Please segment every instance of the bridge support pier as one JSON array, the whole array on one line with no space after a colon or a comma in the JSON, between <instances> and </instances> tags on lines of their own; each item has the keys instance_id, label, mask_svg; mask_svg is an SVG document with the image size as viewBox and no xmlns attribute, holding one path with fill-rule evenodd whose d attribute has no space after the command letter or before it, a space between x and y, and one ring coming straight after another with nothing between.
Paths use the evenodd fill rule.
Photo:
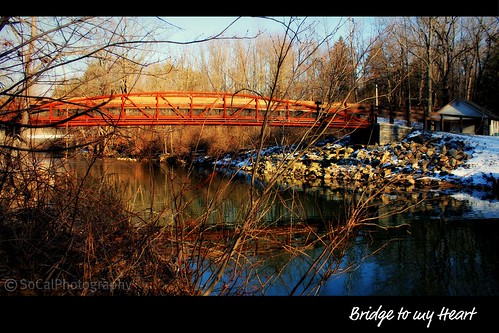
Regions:
<instances>
[{"instance_id":1,"label":"bridge support pier","mask_svg":"<svg viewBox=\"0 0 499 333\"><path fill-rule=\"evenodd\" d=\"M26 134L27 140L36 146L46 143L63 138L67 136L66 129L62 128L49 127L47 128L36 128L26 129ZM5 127L0 129L0 142L4 142L10 134L11 137L14 134Z\"/></svg>"},{"instance_id":2,"label":"bridge support pier","mask_svg":"<svg viewBox=\"0 0 499 333\"><path fill-rule=\"evenodd\" d=\"M384 145L389 143L396 142L403 140L407 135L413 131L413 128L411 127L402 126L388 123L376 123L367 128L358 129L354 131L351 135L352 140L357 143L371 145L375 144Z\"/></svg>"}]
</instances>

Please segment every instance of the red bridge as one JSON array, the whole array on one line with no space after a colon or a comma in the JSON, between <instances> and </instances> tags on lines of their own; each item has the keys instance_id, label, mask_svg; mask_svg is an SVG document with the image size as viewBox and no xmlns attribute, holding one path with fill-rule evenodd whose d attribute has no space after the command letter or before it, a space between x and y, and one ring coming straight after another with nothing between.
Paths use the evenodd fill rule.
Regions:
<instances>
[{"instance_id":1,"label":"red bridge","mask_svg":"<svg viewBox=\"0 0 499 333\"><path fill-rule=\"evenodd\" d=\"M30 109L30 126L53 126L57 127L74 126L132 126L155 125L221 125L244 126L260 126L265 123L270 126L323 126L339 128L364 128L371 125L369 110L364 109L358 105L346 107L339 104L326 109L314 101L299 101L271 99L255 95L211 92L146 92L77 98L63 101L40 102ZM0 119L4 121L8 119L8 114L4 114Z\"/></svg>"}]
</instances>

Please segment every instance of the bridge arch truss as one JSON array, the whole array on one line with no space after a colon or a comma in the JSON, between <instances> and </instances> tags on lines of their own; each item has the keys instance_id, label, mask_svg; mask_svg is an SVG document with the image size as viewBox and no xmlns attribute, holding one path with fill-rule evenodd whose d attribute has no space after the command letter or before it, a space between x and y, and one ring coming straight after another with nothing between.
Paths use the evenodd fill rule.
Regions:
<instances>
[{"instance_id":1,"label":"bridge arch truss","mask_svg":"<svg viewBox=\"0 0 499 333\"><path fill-rule=\"evenodd\" d=\"M369 111L355 106L349 107L337 105L326 110L322 109L318 103L313 101L301 101L270 99L256 95L209 92L141 92L135 93L76 98L63 101L52 101L36 105L30 111L30 124L36 126L52 126L56 127L79 126L107 126L204 125L261 126L265 123L269 126L286 126L297 127L324 126L340 128L364 128L369 126L371 122Z\"/></svg>"}]
</instances>

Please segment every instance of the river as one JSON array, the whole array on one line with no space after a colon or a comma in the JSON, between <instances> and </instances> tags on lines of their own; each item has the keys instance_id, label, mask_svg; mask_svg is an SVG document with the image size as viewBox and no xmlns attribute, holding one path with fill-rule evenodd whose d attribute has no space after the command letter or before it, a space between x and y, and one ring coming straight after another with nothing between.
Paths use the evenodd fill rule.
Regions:
<instances>
[{"instance_id":1,"label":"river","mask_svg":"<svg viewBox=\"0 0 499 333\"><path fill-rule=\"evenodd\" d=\"M340 257L329 256L322 261L320 267L310 273L311 263L324 254L324 247L317 243L310 247L304 247L302 255L291 256L289 252L256 244L244 269L238 268L241 275L236 279L230 277L237 267L228 267L224 283L230 283L234 294L268 295L381 296L478 296L499 295L499 213L485 204L478 205L467 196L429 192L425 193L380 194L369 206L368 212L375 212L375 223L382 228L366 227L357 232L340 251ZM162 164L104 159L96 162L92 167L92 175L97 178L104 177L118 185L129 205L143 216L160 215L162 223L169 223L181 204L185 219L194 223L201 220L208 224L233 226L243 219L248 207L250 185L243 179L197 171L190 174L183 168L175 168ZM338 221L352 202L345 194L320 189L282 190L263 213L261 223L282 227L302 223L324 229L325 222ZM213 272L208 265L196 279L200 285L207 281ZM88 165L82 159L73 161L77 170L83 172ZM232 294L220 286L212 293ZM294 242L307 242L298 234L293 234Z\"/></svg>"}]
</instances>

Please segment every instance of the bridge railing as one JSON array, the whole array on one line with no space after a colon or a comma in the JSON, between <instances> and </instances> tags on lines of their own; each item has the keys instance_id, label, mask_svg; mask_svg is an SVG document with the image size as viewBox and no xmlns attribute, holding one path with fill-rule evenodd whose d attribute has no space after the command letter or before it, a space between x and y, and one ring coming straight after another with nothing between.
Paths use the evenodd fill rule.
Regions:
<instances>
[{"instance_id":1,"label":"bridge railing","mask_svg":"<svg viewBox=\"0 0 499 333\"><path fill-rule=\"evenodd\" d=\"M336 106L327 110L321 110L315 101L300 101L271 99L255 95L208 92L143 92L145 93L122 94L75 98L64 101L53 101L35 106L30 112L30 122L37 125L72 126L96 126L100 125L123 126L154 125L221 125L225 124L242 126L249 125L260 125L266 122L272 126L317 126L326 123L330 126L359 127L369 126L368 113L358 108L348 108Z\"/></svg>"}]
</instances>

